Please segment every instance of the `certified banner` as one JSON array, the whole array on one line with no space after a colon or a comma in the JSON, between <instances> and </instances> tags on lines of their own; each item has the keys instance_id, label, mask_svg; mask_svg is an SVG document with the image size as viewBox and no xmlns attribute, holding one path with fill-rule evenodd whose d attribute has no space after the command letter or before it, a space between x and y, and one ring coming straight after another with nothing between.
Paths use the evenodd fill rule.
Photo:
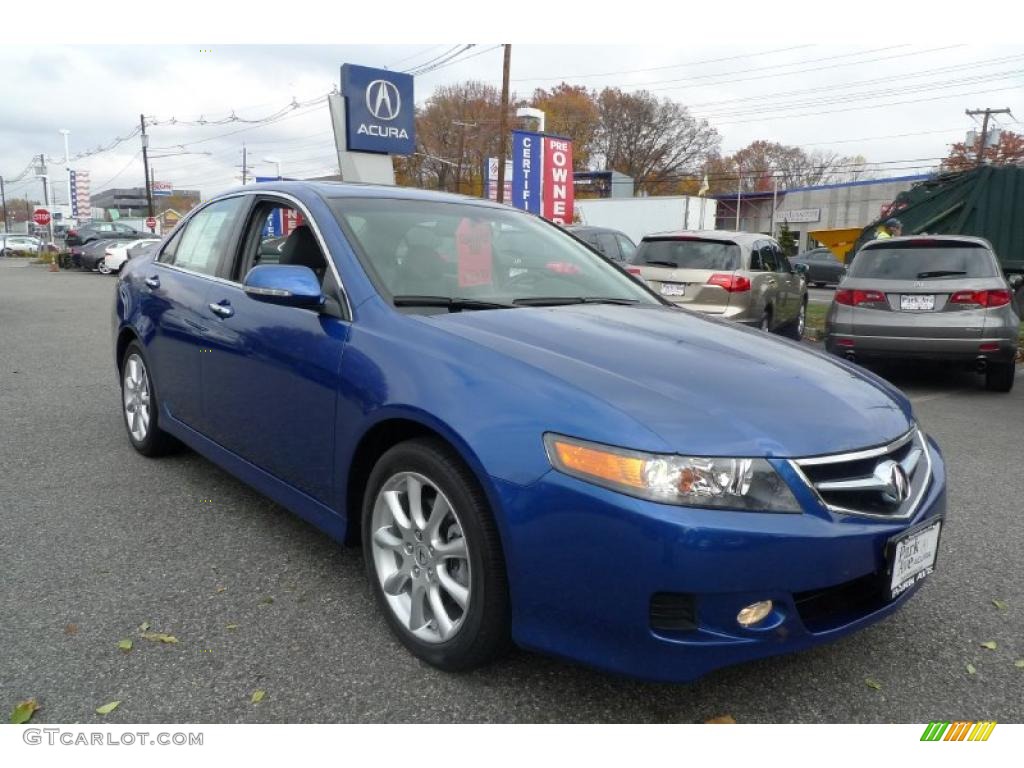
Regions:
<instances>
[{"instance_id":1,"label":"certified banner","mask_svg":"<svg viewBox=\"0 0 1024 768\"><path fill-rule=\"evenodd\" d=\"M513 206L541 216L559 224L572 223L574 198L572 152L572 141L565 137L553 136L529 131L515 130L513 134L512 189L511 201Z\"/></svg>"}]
</instances>

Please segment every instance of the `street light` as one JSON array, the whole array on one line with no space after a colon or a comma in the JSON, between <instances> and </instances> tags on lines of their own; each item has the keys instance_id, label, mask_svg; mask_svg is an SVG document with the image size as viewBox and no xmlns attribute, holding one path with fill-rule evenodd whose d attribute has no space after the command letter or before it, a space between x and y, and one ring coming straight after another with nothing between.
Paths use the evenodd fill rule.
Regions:
<instances>
[{"instance_id":1,"label":"street light","mask_svg":"<svg viewBox=\"0 0 1024 768\"><path fill-rule=\"evenodd\" d=\"M72 212L74 207L71 196L72 192L69 146L69 139L70 129L59 129L58 133L63 134L64 144L65 179L67 191L68 217L73 219Z\"/></svg>"},{"instance_id":2,"label":"street light","mask_svg":"<svg viewBox=\"0 0 1024 768\"><path fill-rule=\"evenodd\" d=\"M517 109L516 116L519 118L532 119L537 121L537 132L543 133L545 129L545 112L539 109L530 107L522 107Z\"/></svg>"},{"instance_id":3,"label":"street light","mask_svg":"<svg viewBox=\"0 0 1024 768\"><path fill-rule=\"evenodd\" d=\"M263 158L263 162L269 163L275 165L277 179L281 180L282 178L280 170L280 160L275 158L267 157Z\"/></svg>"}]
</instances>

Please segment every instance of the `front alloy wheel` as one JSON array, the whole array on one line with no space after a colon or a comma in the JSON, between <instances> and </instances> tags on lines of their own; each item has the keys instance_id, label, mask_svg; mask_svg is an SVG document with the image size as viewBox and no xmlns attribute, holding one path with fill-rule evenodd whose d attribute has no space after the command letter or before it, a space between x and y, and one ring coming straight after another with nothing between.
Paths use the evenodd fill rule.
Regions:
<instances>
[{"instance_id":1,"label":"front alloy wheel","mask_svg":"<svg viewBox=\"0 0 1024 768\"><path fill-rule=\"evenodd\" d=\"M449 500L429 478L414 472L401 472L389 478L377 495L372 517L372 553L378 578L391 611L409 632L427 643L439 643L450 639L459 632L471 600L470 562L462 525Z\"/></svg>"},{"instance_id":2,"label":"front alloy wheel","mask_svg":"<svg viewBox=\"0 0 1024 768\"><path fill-rule=\"evenodd\" d=\"M123 401L126 424L134 442L139 444L144 443L149 433L151 399L148 374L144 362L138 353L133 352L126 359L123 369Z\"/></svg>"},{"instance_id":3,"label":"front alloy wheel","mask_svg":"<svg viewBox=\"0 0 1024 768\"><path fill-rule=\"evenodd\" d=\"M397 444L380 456L366 484L361 521L364 558L371 587L392 631L409 650L428 663L448 671L460 671L482 665L499 655L510 644L510 608L504 555L488 500L475 476L451 447L437 438L423 437Z\"/></svg>"}]
</instances>

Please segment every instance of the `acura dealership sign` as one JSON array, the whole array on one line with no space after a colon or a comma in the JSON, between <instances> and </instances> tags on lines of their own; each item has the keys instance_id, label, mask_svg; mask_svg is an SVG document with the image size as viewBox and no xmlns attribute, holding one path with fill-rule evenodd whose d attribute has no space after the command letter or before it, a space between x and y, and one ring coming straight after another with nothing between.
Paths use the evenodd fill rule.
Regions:
<instances>
[{"instance_id":1,"label":"acura dealership sign","mask_svg":"<svg viewBox=\"0 0 1024 768\"><path fill-rule=\"evenodd\" d=\"M349 151L404 155L412 154L415 147L415 121L413 79L411 75L344 63L341 70L342 92L345 102L347 148Z\"/></svg>"}]
</instances>

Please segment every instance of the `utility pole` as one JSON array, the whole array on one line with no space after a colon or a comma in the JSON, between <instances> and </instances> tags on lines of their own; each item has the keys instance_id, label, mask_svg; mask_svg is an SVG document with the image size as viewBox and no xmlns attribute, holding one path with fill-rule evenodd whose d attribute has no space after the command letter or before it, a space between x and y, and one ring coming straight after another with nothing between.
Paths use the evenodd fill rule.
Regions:
<instances>
[{"instance_id":1,"label":"utility pole","mask_svg":"<svg viewBox=\"0 0 1024 768\"><path fill-rule=\"evenodd\" d=\"M499 127L500 135L497 182L497 203L504 203L505 161L507 150L507 119L509 107L509 91L511 44L504 44L504 53L500 120Z\"/></svg>"},{"instance_id":2,"label":"utility pole","mask_svg":"<svg viewBox=\"0 0 1024 768\"><path fill-rule=\"evenodd\" d=\"M983 115L982 129L980 137L976 163L976 167L980 167L983 163L984 159L984 153L988 132L988 128L990 116L994 114L1011 114L1011 110L1007 108L998 109L986 108L985 109L965 110L966 115L972 117Z\"/></svg>"},{"instance_id":3,"label":"utility pole","mask_svg":"<svg viewBox=\"0 0 1024 768\"><path fill-rule=\"evenodd\" d=\"M49 211L50 208L47 170L45 156L42 152L39 156L39 175L42 181L44 196L44 208ZM53 214L51 210L50 221L48 226L49 238L49 242L53 243Z\"/></svg>"},{"instance_id":4,"label":"utility pole","mask_svg":"<svg viewBox=\"0 0 1024 768\"><path fill-rule=\"evenodd\" d=\"M140 115L142 150L144 166L144 173L146 186L147 212L147 217L154 217L153 209L151 185L149 172L148 159L148 137L146 134L146 126L144 114Z\"/></svg>"},{"instance_id":5,"label":"utility pole","mask_svg":"<svg viewBox=\"0 0 1024 768\"><path fill-rule=\"evenodd\" d=\"M242 177L241 181L243 186L247 183L247 151L245 143L243 141L242 150Z\"/></svg>"},{"instance_id":6,"label":"utility pole","mask_svg":"<svg viewBox=\"0 0 1024 768\"><path fill-rule=\"evenodd\" d=\"M742 172L738 170L737 189L736 214L736 231L740 231L741 208L742 192Z\"/></svg>"},{"instance_id":7,"label":"utility pole","mask_svg":"<svg viewBox=\"0 0 1024 768\"><path fill-rule=\"evenodd\" d=\"M2 202L4 227L4 234L9 233L8 214L6 203L4 180L2 175L0 175L0 202Z\"/></svg>"}]
</instances>

